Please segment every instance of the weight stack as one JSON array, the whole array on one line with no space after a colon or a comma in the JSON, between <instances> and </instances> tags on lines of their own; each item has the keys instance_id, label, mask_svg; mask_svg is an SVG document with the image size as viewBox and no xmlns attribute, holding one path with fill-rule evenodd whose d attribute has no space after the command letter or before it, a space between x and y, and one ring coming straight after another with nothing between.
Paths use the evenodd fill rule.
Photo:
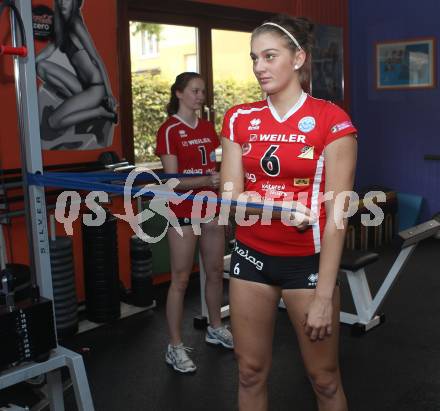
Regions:
<instances>
[{"instance_id":1,"label":"weight stack","mask_svg":"<svg viewBox=\"0 0 440 411\"><path fill-rule=\"evenodd\" d=\"M120 305L118 259L117 230L117 220L114 216L107 212L106 222L99 227L82 225L84 273L85 279L86 311L87 319L93 322L104 323L112 321L120 317Z\"/></svg>"},{"instance_id":2,"label":"weight stack","mask_svg":"<svg viewBox=\"0 0 440 411\"><path fill-rule=\"evenodd\" d=\"M75 281L75 273L73 259L72 239L68 237L56 237L56 240L49 240L50 250L50 256L52 277L55 320L58 337L62 338L74 335L78 330L78 308Z\"/></svg>"},{"instance_id":3,"label":"weight stack","mask_svg":"<svg viewBox=\"0 0 440 411\"><path fill-rule=\"evenodd\" d=\"M152 252L149 244L143 241L135 235L131 237L130 244L131 270L131 301L133 305L141 307L146 307L153 304L153 294L152 271Z\"/></svg>"}]
</instances>

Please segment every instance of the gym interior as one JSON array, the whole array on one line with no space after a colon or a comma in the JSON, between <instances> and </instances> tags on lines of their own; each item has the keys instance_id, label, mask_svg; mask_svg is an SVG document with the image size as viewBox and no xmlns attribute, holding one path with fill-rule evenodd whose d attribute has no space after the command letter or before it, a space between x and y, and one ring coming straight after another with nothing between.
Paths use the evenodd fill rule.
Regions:
<instances>
[{"instance_id":1,"label":"gym interior","mask_svg":"<svg viewBox=\"0 0 440 411\"><path fill-rule=\"evenodd\" d=\"M199 72L206 83L206 101L198 115L212 123L219 135L226 109L247 100L262 98L249 56L250 33L270 16L281 13L309 18L314 24L315 45L303 89L313 97L329 100L346 111L356 127L358 147L354 190L357 195L357 211L349 216L338 278L341 297L339 360L348 409L359 411L432 411L440 409L440 333L438 324L440 279L438 273L440 238L440 138L435 124L440 104L439 69L440 5L437 0L421 0L415 4L401 1L313 0L71 0L84 36L64 36L75 24L60 25L66 0L0 0L0 96L2 111L0 133L0 410L139 410L162 411L238 409L238 367L234 352L204 342L209 316L205 300L205 269L197 248L185 297L182 335L197 365L197 372L181 376L163 361L168 340L166 304L171 275L170 253L166 232L169 222L151 204L153 190L136 196L142 181L159 186L167 176L155 151L156 130L166 118L165 107L173 77L184 71ZM282 299L278 306L268 387L268 409L309 411L319 409ZM225 232L222 319L229 325L229 294L230 254L234 247L234 226ZM83 47L100 75L85 80L76 48ZM381 224L367 226L362 222L380 209ZM75 97L77 106L92 104L62 117ZM94 95L105 89L106 96L93 106ZM221 151L217 149L215 161L221 167ZM129 173L140 169L138 177Z\"/></svg>"}]
</instances>

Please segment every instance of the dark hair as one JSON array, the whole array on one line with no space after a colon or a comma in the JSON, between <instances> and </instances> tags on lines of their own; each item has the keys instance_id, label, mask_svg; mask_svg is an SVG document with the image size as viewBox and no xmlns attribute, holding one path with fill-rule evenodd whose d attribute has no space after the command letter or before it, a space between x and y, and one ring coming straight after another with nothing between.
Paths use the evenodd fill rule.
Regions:
<instances>
[{"instance_id":1,"label":"dark hair","mask_svg":"<svg viewBox=\"0 0 440 411\"><path fill-rule=\"evenodd\" d=\"M274 33L283 38L286 42L287 47L294 52L298 51L298 48L289 36L276 26L268 25L264 25L264 23L274 23L282 27L292 34L306 54L306 60L304 65L299 69L300 77L304 77L310 65L310 58L314 40L313 32L314 28L314 25L311 21L304 17L294 17L284 14L278 14L265 21L252 32L252 39L261 34L266 33Z\"/></svg>"},{"instance_id":2,"label":"dark hair","mask_svg":"<svg viewBox=\"0 0 440 411\"><path fill-rule=\"evenodd\" d=\"M171 87L171 94L169 102L166 107L166 110L169 116L173 115L177 113L179 108L179 100L176 94L176 91L182 92L186 87L190 81L196 78L202 78L200 74L195 72L183 72L177 76L174 83Z\"/></svg>"},{"instance_id":3,"label":"dark hair","mask_svg":"<svg viewBox=\"0 0 440 411\"><path fill-rule=\"evenodd\" d=\"M64 52L64 47L65 37L68 33L70 29L68 27L71 23L77 19L79 19L82 21L80 10L83 4L83 0L72 0L72 10L71 14L67 20L65 19L60 10L59 4L59 0L54 0L54 28L55 42L55 46L60 48L60 50Z\"/></svg>"}]
</instances>

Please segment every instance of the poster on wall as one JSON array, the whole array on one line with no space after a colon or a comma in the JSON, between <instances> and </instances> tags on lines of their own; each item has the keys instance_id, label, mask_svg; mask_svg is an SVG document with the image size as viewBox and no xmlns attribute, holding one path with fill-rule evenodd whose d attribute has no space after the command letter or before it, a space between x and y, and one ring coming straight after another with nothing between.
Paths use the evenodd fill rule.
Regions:
<instances>
[{"instance_id":1,"label":"poster on wall","mask_svg":"<svg viewBox=\"0 0 440 411\"><path fill-rule=\"evenodd\" d=\"M43 150L82 150L101 149L111 146L113 138L115 124L117 123L117 103L112 92L106 68L86 26L82 13L83 0L54 0L54 21L53 38L36 56L36 73L41 82L38 92L40 127Z\"/></svg>"},{"instance_id":2,"label":"poster on wall","mask_svg":"<svg viewBox=\"0 0 440 411\"><path fill-rule=\"evenodd\" d=\"M332 101L343 101L343 36L342 27L317 25L314 30L315 42L312 52L312 70L311 91L313 96L319 98Z\"/></svg>"},{"instance_id":3,"label":"poster on wall","mask_svg":"<svg viewBox=\"0 0 440 411\"><path fill-rule=\"evenodd\" d=\"M435 55L434 38L427 38L402 41L382 42L376 44L376 88L381 89L424 88L430 88L435 86L434 65Z\"/></svg>"}]
</instances>

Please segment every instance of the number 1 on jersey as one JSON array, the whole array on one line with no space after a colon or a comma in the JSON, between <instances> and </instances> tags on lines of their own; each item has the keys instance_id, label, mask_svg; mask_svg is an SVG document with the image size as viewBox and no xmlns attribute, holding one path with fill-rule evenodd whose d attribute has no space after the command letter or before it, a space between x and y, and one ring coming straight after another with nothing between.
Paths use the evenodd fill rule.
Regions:
<instances>
[{"instance_id":1,"label":"number 1 on jersey","mask_svg":"<svg viewBox=\"0 0 440 411\"><path fill-rule=\"evenodd\" d=\"M207 165L207 159L206 150L204 146L198 146L199 151L201 152L202 160L202 165Z\"/></svg>"}]
</instances>

